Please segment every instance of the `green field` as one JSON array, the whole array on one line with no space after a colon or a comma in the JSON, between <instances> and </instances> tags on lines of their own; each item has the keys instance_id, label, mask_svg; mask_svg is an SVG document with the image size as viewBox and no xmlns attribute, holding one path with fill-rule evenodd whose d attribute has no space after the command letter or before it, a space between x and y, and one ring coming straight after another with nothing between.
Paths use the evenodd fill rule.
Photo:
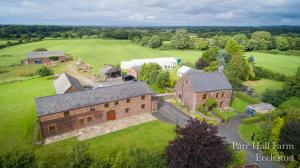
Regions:
<instances>
[{"instance_id":1,"label":"green field","mask_svg":"<svg viewBox=\"0 0 300 168\"><path fill-rule=\"evenodd\" d=\"M36 48L44 47L50 50L63 50L67 53L70 53L79 58L83 59L94 68L97 73L98 69L105 64L109 63L114 64L118 64L122 61L139 58L161 57L172 56L182 58L182 62L190 62L194 65L195 60L201 56L201 52L193 50L157 50L133 44L130 40L115 40L93 39L70 39L68 40L46 40L38 42L23 44L2 49L0 49L0 66L6 66L20 64L21 60L26 58L26 53L31 51ZM254 55L256 64L262 66L275 72L279 72L284 74L291 75L295 73L296 69L300 64L300 56L295 56L279 54L272 54L257 52L249 52L245 55Z\"/></svg>"},{"instance_id":2,"label":"green field","mask_svg":"<svg viewBox=\"0 0 300 168\"><path fill-rule=\"evenodd\" d=\"M267 89L278 89L282 88L283 84L283 82L276 81L267 79L260 79L262 80L254 81L247 81L242 84L244 84L253 88L254 88L257 93L261 94Z\"/></svg>"},{"instance_id":3,"label":"green field","mask_svg":"<svg viewBox=\"0 0 300 168\"><path fill-rule=\"evenodd\" d=\"M251 137L254 132L256 137L257 137L257 136L262 130L261 123L255 123L253 124L241 124L239 128L239 133L243 140L245 140L248 144L252 144L252 142Z\"/></svg>"},{"instance_id":4,"label":"green field","mask_svg":"<svg viewBox=\"0 0 300 168\"><path fill-rule=\"evenodd\" d=\"M6 42L8 41L4 39L0 39L0 45L8 43Z\"/></svg>"},{"instance_id":5,"label":"green field","mask_svg":"<svg viewBox=\"0 0 300 168\"><path fill-rule=\"evenodd\" d=\"M165 57L172 56L182 58L182 62L190 62L194 63L201 55L201 51L184 50L186 51L178 50L156 50L149 48L133 44L131 41L125 40L114 40L92 39L80 39L76 40L46 40L39 42L29 43L6 48L0 50L0 66L7 66L17 64L19 64L21 60L26 58L26 53L31 51L36 48L44 47L50 50L62 50L66 53L70 53L76 57L82 58L89 64L98 72L99 68L105 64L118 64L122 61L133 59L143 58L160 57Z\"/></svg>"},{"instance_id":6,"label":"green field","mask_svg":"<svg viewBox=\"0 0 300 168\"><path fill-rule=\"evenodd\" d=\"M254 56L256 65L258 65L275 72L278 72L289 76L294 75L296 71L298 66L300 66L300 56L296 56L280 54L274 54L258 52L249 52L245 54L248 56L252 55Z\"/></svg>"},{"instance_id":7,"label":"green field","mask_svg":"<svg viewBox=\"0 0 300 168\"><path fill-rule=\"evenodd\" d=\"M34 128L36 117L34 98L40 96L51 95L55 94L52 84L52 80L41 78L37 78L13 83L0 84L0 134L0 153L18 149L18 150L31 149L35 151L39 159L46 159L51 162L52 165L61 163L65 160L68 153L71 149L73 144L77 141L75 138L43 146L33 145ZM169 124L158 121L154 121L132 127L109 134L85 141L90 145L90 149L93 154L102 156L106 156L111 152L128 149L131 146L138 146L152 150L162 152L167 144L174 136L174 126Z\"/></svg>"}]
</instances>

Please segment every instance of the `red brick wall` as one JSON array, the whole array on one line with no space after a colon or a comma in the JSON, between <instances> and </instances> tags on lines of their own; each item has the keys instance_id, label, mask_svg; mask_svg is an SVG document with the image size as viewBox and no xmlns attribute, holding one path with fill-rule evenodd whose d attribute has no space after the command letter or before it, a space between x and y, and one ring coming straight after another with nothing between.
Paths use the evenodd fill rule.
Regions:
<instances>
[{"instance_id":1,"label":"red brick wall","mask_svg":"<svg viewBox=\"0 0 300 168\"><path fill-rule=\"evenodd\" d=\"M208 98L214 98L217 102L217 106L219 107L223 107L230 106L230 105L232 90L224 90L207 92L197 93L193 92L192 87L192 86L187 79L187 75L184 75L183 77L178 80L176 85L175 88L176 97L181 101L183 105L187 106L191 111L196 111L199 105L201 105L205 103ZM203 99L203 94L207 94L207 98L205 99ZM216 95L218 92L218 97L216 97ZM222 96L222 93L224 93L224 96Z\"/></svg>"},{"instance_id":2,"label":"red brick wall","mask_svg":"<svg viewBox=\"0 0 300 168\"><path fill-rule=\"evenodd\" d=\"M51 61L47 58L29 58L31 59L26 59L28 60L28 64L35 64L35 60L41 60L42 62L42 64L46 64L50 62ZM59 56L59 61L62 62L64 62L66 60L65 56L61 56L60 58Z\"/></svg>"},{"instance_id":3,"label":"red brick wall","mask_svg":"<svg viewBox=\"0 0 300 168\"><path fill-rule=\"evenodd\" d=\"M153 107L151 106L156 106L154 109L157 110L157 104L152 100L152 95L146 95L143 100L141 96L130 98L130 103L127 103L126 99L118 101L118 105L115 105L115 101L109 103L109 107L105 107L105 104L101 104L93 106L94 110L91 109L91 107L86 107L69 111L69 115L64 117L64 112L57 113L49 115L39 117L39 121L41 128L43 136L46 137L56 135L88 126L98 124L107 121L107 112L114 110L116 111L116 119L118 119L137 114L144 112L153 112ZM55 125L55 130L50 131L49 128L51 125ZM87 117L92 117L92 121L87 121ZM83 118L84 122L82 124L78 121ZM126 108L130 108L128 112L124 112ZM145 105L144 109L140 106Z\"/></svg>"}]
</instances>

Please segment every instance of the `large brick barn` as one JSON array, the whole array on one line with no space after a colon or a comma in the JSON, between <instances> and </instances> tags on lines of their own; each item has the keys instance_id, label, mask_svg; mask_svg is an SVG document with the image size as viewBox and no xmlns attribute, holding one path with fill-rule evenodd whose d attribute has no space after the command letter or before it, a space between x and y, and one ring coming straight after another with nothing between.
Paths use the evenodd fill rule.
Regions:
<instances>
[{"instance_id":1,"label":"large brick barn","mask_svg":"<svg viewBox=\"0 0 300 168\"><path fill-rule=\"evenodd\" d=\"M92 125L103 123L110 120L114 120L146 112L153 112L157 110L157 100L153 97L153 93L146 83L138 81L117 85L93 89L70 93L36 98L36 104L38 120L41 129L42 135L45 138Z\"/></svg>"},{"instance_id":2,"label":"large brick barn","mask_svg":"<svg viewBox=\"0 0 300 168\"><path fill-rule=\"evenodd\" d=\"M222 71L208 72L203 72L192 70L183 75L177 82L176 87L175 85L176 96L181 102L183 105L187 106L190 110L195 112L200 104L205 106L207 99L211 98L216 100L217 104L217 107L226 107L230 105L231 98L232 92L232 87L228 81Z\"/></svg>"},{"instance_id":3,"label":"large brick barn","mask_svg":"<svg viewBox=\"0 0 300 168\"><path fill-rule=\"evenodd\" d=\"M52 61L58 61L62 62L66 60L65 56L63 51L41 51L37 52L31 52L27 54L27 58L24 62L24 64L47 64L51 62Z\"/></svg>"}]
</instances>

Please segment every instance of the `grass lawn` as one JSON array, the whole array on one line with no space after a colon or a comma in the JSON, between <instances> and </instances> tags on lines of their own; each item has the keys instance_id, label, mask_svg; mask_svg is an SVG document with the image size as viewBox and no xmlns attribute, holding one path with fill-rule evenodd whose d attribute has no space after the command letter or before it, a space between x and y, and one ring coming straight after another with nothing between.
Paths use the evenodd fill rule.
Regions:
<instances>
[{"instance_id":1,"label":"grass lawn","mask_svg":"<svg viewBox=\"0 0 300 168\"><path fill-rule=\"evenodd\" d=\"M231 108L233 108L233 111L237 113L242 113L244 112L247 105L249 105L249 103L237 97L234 97L231 105Z\"/></svg>"},{"instance_id":2,"label":"grass lawn","mask_svg":"<svg viewBox=\"0 0 300 168\"><path fill-rule=\"evenodd\" d=\"M172 56L182 58L182 62L190 62L194 63L201 55L201 51L183 50L156 50L149 48L133 44L130 40L115 40L93 39L74 39L72 40L46 40L38 42L24 44L10 47L6 48L0 50L0 66L7 66L15 64L19 64L21 60L26 58L26 53L32 51L33 49L43 47L49 50L63 50L67 53L71 53L75 56L83 59L94 68L95 71L98 72L100 67L107 63L114 64L120 64L121 61L140 58L161 57L165 57Z\"/></svg>"},{"instance_id":3,"label":"grass lawn","mask_svg":"<svg viewBox=\"0 0 300 168\"><path fill-rule=\"evenodd\" d=\"M297 68L300 64L300 56L287 55L281 54L274 54L258 52L247 52L246 55L248 56L252 55L254 56L256 65L263 66L263 67L275 72L278 72L289 76L294 75L297 69Z\"/></svg>"},{"instance_id":4,"label":"grass lawn","mask_svg":"<svg viewBox=\"0 0 300 168\"><path fill-rule=\"evenodd\" d=\"M39 65L32 64L34 65L18 66L5 67L1 68L0 77L0 84L3 83L11 82L15 81L19 81L28 79L38 77L36 73L43 65L39 64ZM65 72L66 72L66 65L72 62L63 62L65 63L60 63L56 65L56 66L52 68L55 74L59 74Z\"/></svg>"},{"instance_id":5,"label":"grass lawn","mask_svg":"<svg viewBox=\"0 0 300 168\"><path fill-rule=\"evenodd\" d=\"M8 41L4 39L0 39L0 45L8 43L6 42Z\"/></svg>"},{"instance_id":6,"label":"grass lawn","mask_svg":"<svg viewBox=\"0 0 300 168\"><path fill-rule=\"evenodd\" d=\"M241 124L239 128L239 133L243 140L245 140L248 144L252 144L252 142L251 137L254 132L257 138L258 133L261 131L262 131L262 129L261 124L263 123L255 123L253 124Z\"/></svg>"},{"instance_id":7,"label":"grass lawn","mask_svg":"<svg viewBox=\"0 0 300 168\"><path fill-rule=\"evenodd\" d=\"M153 121L125 129L85 141L90 147L90 152L95 155L101 158L105 158L111 153L116 152L120 150L126 150L133 146L140 147L159 152L163 152L165 147L169 141L175 137L174 131L174 126L160 121ZM65 165L62 165L68 154L72 149L72 145L76 143L77 139L71 139L47 145L37 149L36 152L38 159L46 159L50 161L52 165L56 165L56 163L58 167Z\"/></svg>"},{"instance_id":8,"label":"grass lawn","mask_svg":"<svg viewBox=\"0 0 300 168\"><path fill-rule=\"evenodd\" d=\"M0 84L0 146L0 153L14 150L31 149L35 151L38 159L46 159L53 165L59 164L57 167L64 167L63 162L66 158L67 154L71 151L73 144L78 141L74 138L43 146L39 146L33 145L33 137L35 121L36 120L34 98L39 96L54 95L54 90L52 81L44 78L36 78L12 83ZM131 146L138 146L152 150L162 152L167 144L175 135L173 131L174 126L169 124L158 121L153 121L147 123L125 129L109 134L85 141L90 145L91 153L104 157L110 153L119 150L123 150L127 149Z\"/></svg>"},{"instance_id":9,"label":"grass lawn","mask_svg":"<svg viewBox=\"0 0 300 168\"><path fill-rule=\"evenodd\" d=\"M16 148L20 149L25 148L30 148L32 145L32 137L34 130L33 130L35 122L35 109L34 98L38 96L42 96L54 94L54 89L52 86L52 81L40 78L34 79L19 82L4 84L0 85L0 123L0 151L8 151Z\"/></svg>"},{"instance_id":10,"label":"grass lawn","mask_svg":"<svg viewBox=\"0 0 300 168\"><path fill-rule=\"evenodd\" d=\"M261 94L267 89L278 89L282 88L283 84L283 82L281 82L273 80L265 79L260 79L262 80L252 81L247 81L242 84L244 84L251 87L255 89L255 91L259 93L260 94Z\"/></svg>"}]
</instances>

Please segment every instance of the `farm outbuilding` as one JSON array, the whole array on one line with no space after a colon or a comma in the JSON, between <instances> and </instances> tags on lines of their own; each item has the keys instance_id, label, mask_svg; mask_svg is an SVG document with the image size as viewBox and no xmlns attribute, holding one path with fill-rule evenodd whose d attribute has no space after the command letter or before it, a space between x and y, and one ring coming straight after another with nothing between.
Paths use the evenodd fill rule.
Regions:
<instances>
[{"instance_id":1,"label":"farm outbuilding","mask_svg":"<svg viewBox=\"0 0 300 168\"><path fill-rule=\"evenodd\" d=\"M158 58L142 59L134 59L130 61L125 61L121 62L121 68L124 69L128 69L135 66L141 66L146 63L155 63L159 64L162 68L163 69L171 69L175 68L175 66L181 62L181 60L177 58L173 57L166 57L162 58Z\"/></svg>"},{"instance_id":2,"label":"farm outbuilding","mask_svg":"<svg viewBox=\"0 0 300 168\"><path fill-rule=\"evenodd\" d=\"M191 68L187 66L184 66L180 67L177 71L177 76L182 77L185 73L191 69Z\"/></svg>"},{"instance_id":3,"label":"farm outbuilding","mask_svg":"<svg viewBox=\"0 0 300 168\"><path fill-rule=\"evenodd\" d=\"M101 73L102 75L105 79L112 78L116 78L121 77L121 69L119 67L111 65L112 64L107 64L101 69Z\"/></svg>"},{"instance_id":4,"label":"farm outbuilding","mask_svg":"<svg viewBox=\"0 0 300 168\"><path fill-rule=\"evenodd\" d=\"M42 135L44 138L79 129L85 127L100 124L112 120L116 120L124 118L128 116L154 112L157 110L157 100L153 95L153 91L149 88L147 84L141 81L135 81L133 82L127 82L122 84L85 90L77 92L43 97L39 97L35 99L37 111L37 116Z\"/></svg>"},{"instance_id":5,"label":"farm outbuilding","mask_svg":"<svg viewBox=\"0 0 300 168\"><path fill-rule=\"evenodd\" d=\"M66 60L65 56L63 51L42 51L38 52L31 52L27 54L27 58L24 62L24 64L47 64L51 62L52 61L57 61L62 62Z\"/></svg>"},{"instance_id":6,"label":"farm outbuilding","mask_svg":"<svg viewBox=\"0 0 300 168\"><path fill-rule=\"evenodd\" d=\"M61 94L73 92L79 91L83 90L83 88L80 83L77 79L65 73L63 73L53 82L54 84L55 89L57 94Z\"/></svg>"},{"instance_id":7,"label":"farm outbuilding","mask_svg":"<svg viewBox=\"0 0 300 168\"><path fill-rule=\"evenodd\" d=\"M258 113L266 113L271 111L275 109L275 107L270 104L266 103L259 103L261 104L256 104L248 105L245 110L246 114L250 116L255 116L257 112Z\"/></svg>"}]
</instances>

